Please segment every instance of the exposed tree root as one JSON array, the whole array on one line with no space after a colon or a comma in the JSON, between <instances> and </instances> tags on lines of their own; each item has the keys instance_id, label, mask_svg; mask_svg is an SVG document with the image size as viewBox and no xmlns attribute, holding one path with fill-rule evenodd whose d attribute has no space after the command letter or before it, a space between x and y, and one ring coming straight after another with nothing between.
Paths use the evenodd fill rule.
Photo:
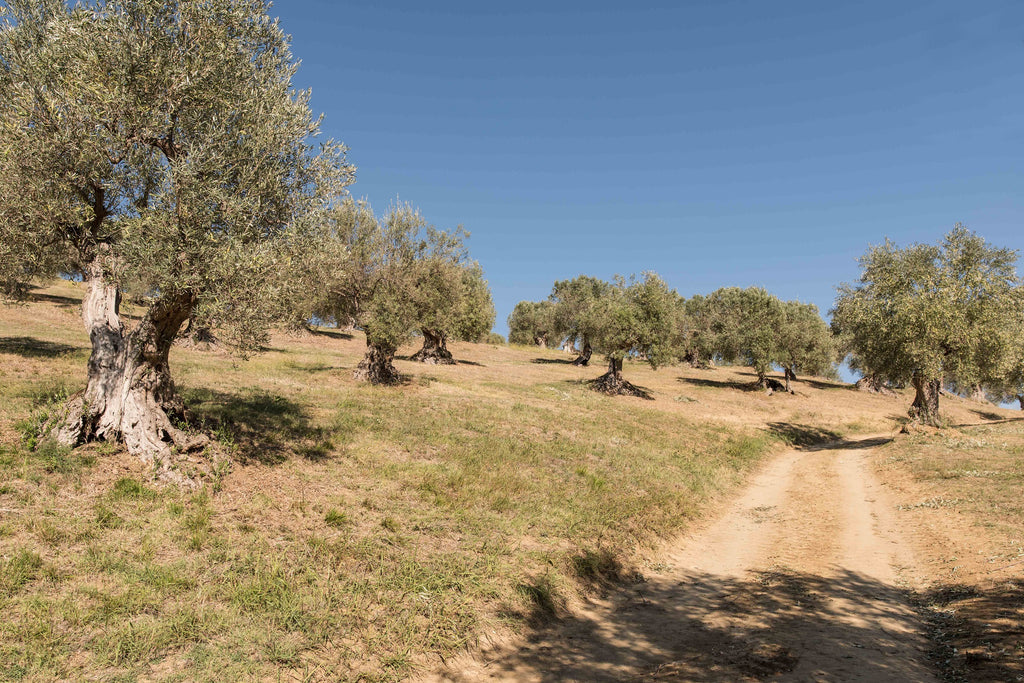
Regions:
<instances>
[{"instance_id":1,"label":"exposed tree root","mask_svg":"<svg viewBox=\"0 0 1024 683\"><path fill-rule=\"evenodd\" d=\"M650 393L638 387L623 379L620 374L609 372L593 380L589 381L590 388L596 391L610 395L621 395L632 396L652 400L653 398Z\"/></svg>"}]
</instances>

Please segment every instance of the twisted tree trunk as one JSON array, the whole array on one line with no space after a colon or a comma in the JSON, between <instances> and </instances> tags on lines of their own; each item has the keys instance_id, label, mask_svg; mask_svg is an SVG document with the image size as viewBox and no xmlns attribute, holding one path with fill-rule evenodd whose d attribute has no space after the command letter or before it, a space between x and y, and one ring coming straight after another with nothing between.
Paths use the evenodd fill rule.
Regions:
<instances>
[{"instance_id":1,"label":"twisted tree trunk","mask_svg":"<svg viewBox=\"0 0 1024 683\"><path fill-rule=\"evenodd\" d=\"M422 332L424 340L422 348L411 357L411 360L432 364L454 364L456 363L446 346L446 335L442 332L435 331L424 329Z\"/></svg>"},{"instance_id":2,"label":"twisted tree trunk","mask_svg":"<svg viewBox=\"0 0 1024 683\"><path fill-rule=\"evenodd\" d=\"M791 387L791 380L794 381L796 380L796 376L792 366L786 365L784 367L785 387L785 391L789 393L793 393Z\"/></svg>"},{"instance_id":3,"label":"twisted tree trunk","mask_svg":"<svg viewBox=\"0 0 1024 683\"><path fill-rule=\"evenodd\" d=\"M648 393L623 379L622 375L623 359L619 358L609 358L609 368L607 373L592 381L591 385L594 390L613 395L627 395L645 398L650 398Z\"/></svg>"},{"instance_id":4,"label":"twisted tree trunk","mask_svg":"<svg viewBox=\"0 0 1024 683\"><path fill-rule=\"evenodd\" d=\"M354 377L375 384L391 385L401 382L401 376L392 364L397 349L373 344L368 341L366 353L354 372Z\"/></svg>"},{"instance_id":5,"label":"twisted tree trunk","mask_svg":"<svg viewBox=\"0 0 1024 683\"><path fill-rule=\"evenodd\" d=\"M209 442L205 437L193 437L174 426L170 416L182 416L183 406L175 392L168 365L169 350L183 323L190 316L193 300L188 294L159 299L134 329L126 329L119 318L120 293L117 287L107 281L101 264L99 259L90 265L86 274L87 293L83 301L83 320L90 335L92 351L89 359L86 389L66 402L53 434L59 442L73 447L96 439L123 443L130 453L149 463L159 461L165 473L169 473L171 464L167 459L173 448L182 451L194 450Z\"/></svg>"},{"instance_id":6,"label":"twisted tree trunk","mask_svg":"<svg viewBox=\"0 0 1024 683\"><path fill-rule=\"evenodd\" d=\"M1018 394L1016 397L1020 405L1020 410L1024 412L1024 394Z\"/></svg>"},{"instance_id":7,"label":"twisted tree trunk","mask_svg":"<svg viewBox=\"0 0 1024 683\"><path fill-rule=\"evenodd\" d=\"M576 359L573 360L572 365L576 366L585 367L589 365L589 362L592 356L592 348L588 338L584 336L582 344L582 350Z\"/></svg>"},{"instance_id":8,"label":"twisted tree trunk","mask_svg":"<svg viewBox=\"0 0 1024 683\"><path fill-rule=\"evenodd\" d=\"M915 398L909 411L909 415L914 421L933 426L940 426L939 413L939 399L941 391L941 381L937 379L926 379L922 373L915 371L911 381L915 391Z\"/></svg>"}]
</instances>

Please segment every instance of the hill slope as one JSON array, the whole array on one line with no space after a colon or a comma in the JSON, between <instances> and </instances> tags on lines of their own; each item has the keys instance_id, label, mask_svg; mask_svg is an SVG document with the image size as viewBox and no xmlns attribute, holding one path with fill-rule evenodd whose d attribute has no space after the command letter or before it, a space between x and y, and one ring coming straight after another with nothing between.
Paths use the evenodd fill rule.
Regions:
<instances>
[{"instance_id":1,"label":"hill slope","mask_svg":"<svg viewBox=\"0 0 1024 683\"><path fill-rule=\"evenodd\" d=\"M245 363L216 350L174 349L171 370L191 409L190 424L216 435L215 472L196 493L157 486L138 462L105 444L65 452L52 446L28 447L47 400L82 387L88 350L77 307L81 292L72 282L37 290L27 306L0 308L0 607L8 618L0 625L0 677L38 679L83 677L206 680L279 677L396 679L436 665L487 633L522 632L657 563L660 548L714 508L766 457L789 446L893 430L910 401L863 394L843 385L817 380L798 382L796 396L745 391L753 376L739 367L705 371L626 364L625 376L653 393L654 400L602 397L585 386L602 368L576 368L558 351L454 343L455 367L436 367L398 361L410 382L390 389L361 385L350 376L363 351L361 336L328 330L301 337L275 336L269 351ZM943 407L955 423L1013 414L952 399Z\"/></svg>"}]
</instances>

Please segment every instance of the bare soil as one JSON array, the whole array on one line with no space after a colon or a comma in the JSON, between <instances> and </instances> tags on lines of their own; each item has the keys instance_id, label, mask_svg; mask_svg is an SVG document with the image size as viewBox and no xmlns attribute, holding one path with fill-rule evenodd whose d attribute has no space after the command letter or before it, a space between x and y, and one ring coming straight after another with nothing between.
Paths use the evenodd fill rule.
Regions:
<instances>
[{"instance_id":1,"label":"bare soil","mask_svg":"<svg viewBox=\"0 0 1024 683\"><path fill-rule=\"evenodd\" d=\"M872 450L890 440L888 436L875 436L782 453L771 460L720 516L665 549L661 564L654 564L640 583L590 604L556 626L538 631L528 642L494 644L489 651L453 662L432 680L587 681L933 681L924 623L909 603L907 590L922 584L912 543L895 523L895 506L873 472Z\"/></svg>"}]
</instances>

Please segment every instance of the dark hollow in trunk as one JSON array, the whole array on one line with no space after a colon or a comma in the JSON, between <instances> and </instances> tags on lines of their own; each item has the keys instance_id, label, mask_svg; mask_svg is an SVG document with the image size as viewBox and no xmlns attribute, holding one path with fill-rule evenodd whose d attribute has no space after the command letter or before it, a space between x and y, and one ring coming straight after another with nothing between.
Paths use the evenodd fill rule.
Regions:
<instances>
[{"instance_id":1,"label":"dark hollow in trunk","mask_svg":"<svg viewBox=\"0 0 1024 683\"><path fill-rule=\"evenodd\" d=\"M396 349L376 346L368 342L365 356L360 362L353 374L356 379L364 380L373 384L384 385L396 384L401 382L401 376L395 368L393 364Z\"/></svg>"},{"instance_id":2,"label":"dark hollow in trunk","mask_svg":"<svg viewBox=\"0 0 1024 683\"><path fill-rule=\"evenodd\" d=\"M159 463L160 474L168 478L185 480L173 472L172 450L189 451L204 447L208 442L207 437L190 435L174 426L171 418L183 416L183 406L175 392L168 365L169 351L182 325L189 316L193 301L188 295L169 296L158 300L134 329L128 330L122 325L119 315L120 291L105 279L102 267L94 262L86 273L87 292L83 302L82 316L92 342L85 390L68 400L54 426L53 435L62 444L73 446L96 440L122 442L130 453L149 463Z\"/></svg>"},{"instance_id":3,"label":"dark hollow in trunk","mask_svg":"<svg viewBox=\"0 0 1024 683\"><path fill-rule=\"evenodd\" d=\"M590 382L592 389L611 395L623 395L634 396L647 399L652 398L647 392L623 379L622 374L623 359L610 358L608 372Z\"/></svg>"},{"instance_id":4,"label":"dark hollow in trunk","mask_svg":"<svg viewBox=\"0 0 1024 683\"><path fill-rule=\"evenodd\" d=\"M576 359L572 360L572 365L584 367L588 366L592 355L592 348L588 339L584 338L582 350Z\"/></svg>"},{"instance_id":5,"label":"dark hollow in trunk","mask_svg":"<svg viewBox=\"0 0 1024 683\"><path fill-rule=\"evenodd\" d=\"M939 399L941 391L941 381L937 379L927 379L919 372L914 372L911 382L915 390L915 398L910 409L909 414L913 421L932 426L940 426L939 411Z\"/></svg>"},{"instance_id":6,"label":"dark hollow in trunk","mask_svg":"<svg viewBox=\"0 0 1024 683\"><path fill-rule=\"evenodd\" d=\"M422 330L424 340L422 348L411 357L411 360L432 364L454 364L456 363L446 346L446 335L442 333L428 330Z\"/></svg>"}]
</instances>

